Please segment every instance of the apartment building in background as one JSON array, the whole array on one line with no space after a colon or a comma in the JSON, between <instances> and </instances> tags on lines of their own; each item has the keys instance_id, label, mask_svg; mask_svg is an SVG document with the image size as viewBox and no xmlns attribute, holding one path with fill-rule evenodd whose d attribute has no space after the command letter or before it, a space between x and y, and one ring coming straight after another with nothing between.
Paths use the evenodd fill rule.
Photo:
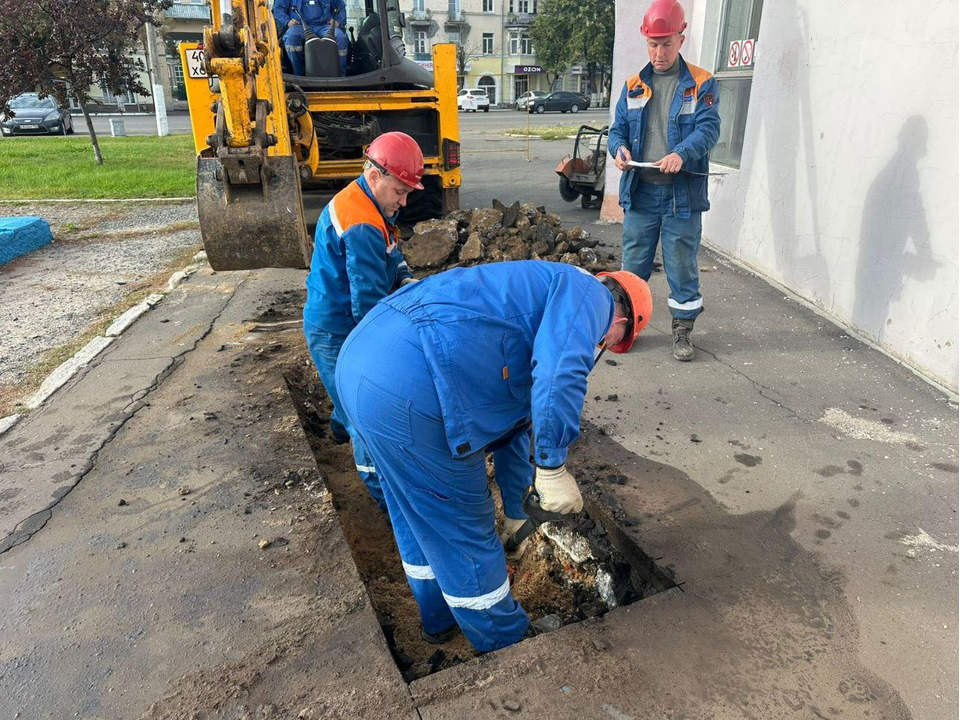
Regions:
<instances>
[{"instance_id":1,"label":"apartment building in background","mask_svg":"<svg viewBox=\"0 0 960 720\"><path fill-rule=\"evenodd\" d=\"M400 9L406 19L403 37L408 56L431 70L431 48L436 43L453 42L462 48L463 67L458 69L463 87L481 88L489 97L493 105L510 105L526 91L568 90L589 93L589 78L585 66L573 66L555 77L549 75L537 61L536 50L528 33L538 11L537 0L400 0Z\"/></svg>"}]
</instances>

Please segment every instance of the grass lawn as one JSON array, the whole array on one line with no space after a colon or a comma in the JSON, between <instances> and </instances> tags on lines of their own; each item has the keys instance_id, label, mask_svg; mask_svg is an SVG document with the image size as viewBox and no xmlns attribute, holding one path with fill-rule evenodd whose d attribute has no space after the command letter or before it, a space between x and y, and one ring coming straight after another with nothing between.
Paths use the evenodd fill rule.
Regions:
<instances>
[{"instance_id":1,"label":"grass lawn","mask_svg":"<svg viewBox=\"0 0 960 720\"><path fill-rule=\"evenodd\" d=\"M96 165L91 144L88 137L15 137L0 139L0 200L26 200L50 198L81 199L168 197L191 196L195 194L196 173L195 154L192 136L188 134L163 137L106 137L98 139L105 163L101 166Z\"/></svg>"},{"instance_id":2,"label":"grass lawn","mask_svg":"<svg viewBox=\"0 0 960 720\"><path fill-rule=\"evenodd\" d=\"M532 126L529 128L529 134L531 138L538 138L544 140L563 140L576 135L579 129L580 125L558 125L556 126ZM504 134L513 136L516 135L526 137L528 132L528 128L525 126L504 130Z\"/></svg>"}]
</instances>

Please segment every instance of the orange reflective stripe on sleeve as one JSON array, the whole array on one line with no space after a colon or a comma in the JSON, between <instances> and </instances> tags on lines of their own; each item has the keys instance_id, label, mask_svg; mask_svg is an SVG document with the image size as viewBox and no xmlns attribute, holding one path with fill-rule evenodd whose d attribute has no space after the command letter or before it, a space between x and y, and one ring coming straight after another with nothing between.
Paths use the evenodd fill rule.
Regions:
<instances>
[{"instance_id":1,"label":"orange reflective stripe on sleeve","mask_svg":"<svg viewBox=\"0 0 960 720\"><path fill-rule=\"evenodd\" d=\"M340 237L354 226L364 224L376 227L383 235L385 244L389 249L396 241L380 211L375 204L363 190L357 182L352 182L335 196L331 202L330 214L331 222Z\"/></svg>"}]
</instances>

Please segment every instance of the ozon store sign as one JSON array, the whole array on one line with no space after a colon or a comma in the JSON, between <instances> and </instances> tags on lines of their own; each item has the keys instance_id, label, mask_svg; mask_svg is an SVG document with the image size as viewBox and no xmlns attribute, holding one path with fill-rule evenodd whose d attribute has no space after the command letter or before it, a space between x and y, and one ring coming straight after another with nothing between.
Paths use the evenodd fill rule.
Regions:
<instances>
[{"instance_id":1,"label":"ozon store sign","mask_svg":"<svg viewBox=\"0 0 960 720\"><path fill-rule=\"evenodd\" d=\"M514 69L514 74L532 74L541 73L545 72L541 66L535 65L517 65Z\"/></svg>"}]
</instances>

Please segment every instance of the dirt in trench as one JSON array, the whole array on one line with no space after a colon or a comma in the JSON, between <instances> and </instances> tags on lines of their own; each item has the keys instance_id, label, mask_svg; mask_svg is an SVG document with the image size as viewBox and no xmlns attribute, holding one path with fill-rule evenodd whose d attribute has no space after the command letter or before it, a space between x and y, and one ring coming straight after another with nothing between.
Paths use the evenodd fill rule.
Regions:
<instances>
[{"instance_id":1,"label":"dirt in trench","mask_svg":"<svg viewBox=\"0 0 960 720\"><path fill-rule=\"evenodd\" d=\"M285 377L317 464L334 499L348 544L371 599L393 657L407 682L454 666L479 655L461 633L440 647L422 640L418 608L407 583L388 518L379 511L357 473L350 445L335 445L329 430L328 420L332 406L307 358ZM597 566L607 571L619 604L627 604L647 594L627 563L605 538L605 530L585 516L578 531L600 562L577 564L541 532L531 537L521 558L507 561L512 571L512 592L534 621L547 615L558 615L564 625L603 615L610 609L597 588ZM501 518L502 508L491 465L488 461L488 474Z\"/></svg>"}]
</instances>

